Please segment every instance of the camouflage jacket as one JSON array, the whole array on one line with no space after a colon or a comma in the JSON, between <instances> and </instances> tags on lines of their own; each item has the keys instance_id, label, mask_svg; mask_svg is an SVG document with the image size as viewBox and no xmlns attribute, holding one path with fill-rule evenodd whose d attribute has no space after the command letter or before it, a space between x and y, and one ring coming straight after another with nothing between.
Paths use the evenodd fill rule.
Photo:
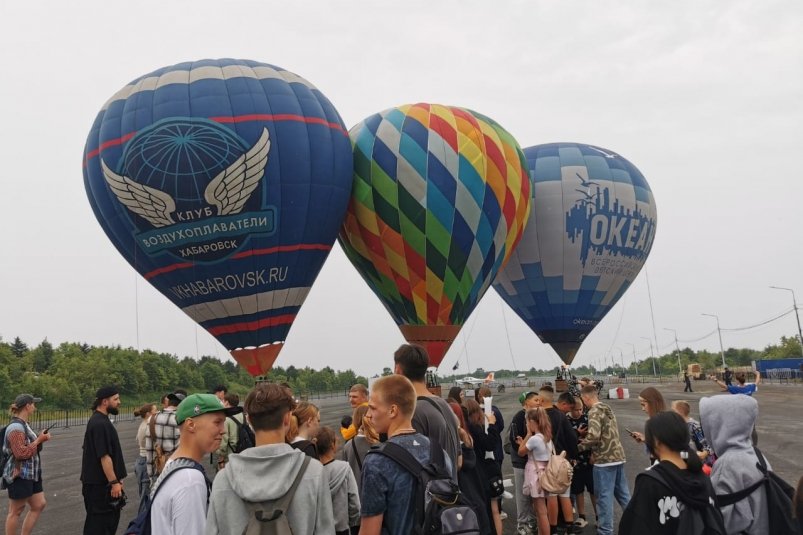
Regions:
<instances>
[{"instance_id":1,"label":"camouflage jacket","mask_svg":"<svg viewBox=\"0 0 803 535\"><path fill-rule=\"evenodd\" d=\"M588 412L588 431L586 437L580 444L580 451L591 451L593 464L603 464L626 461L624 450L621 443L616 419L611 408L602 402L598 402Z\"/></svg>"}]
</instances>

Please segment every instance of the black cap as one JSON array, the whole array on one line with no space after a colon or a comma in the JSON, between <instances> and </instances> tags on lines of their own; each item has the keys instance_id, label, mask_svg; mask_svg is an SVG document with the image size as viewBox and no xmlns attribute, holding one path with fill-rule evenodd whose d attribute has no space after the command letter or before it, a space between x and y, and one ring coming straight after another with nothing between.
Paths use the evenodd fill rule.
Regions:
<instances>
[{"instance_id":1,"label":"black cap","mask_svg":"<svg viewBox=\"0 0 803 535\"><path fill-rule=\"evenodd\" d=\"M14 404L17 409L20 409L25 406L31 403L38 403L42 401L42 399L34 396L30 394L19 394L15 399Z\"/></svg>"},{"instance_id":2,"label":"black cap","mask_svg":"<svg viewBox=\"0 0 803 535\"><path fill-rule=\"evenodd\" d=\"M107 385L102 387L97 390L96 395L96 399L100 400L104 399L109 398L119 393L119 389L115 386L111 385Z\"/></svg>"}]
</instances>

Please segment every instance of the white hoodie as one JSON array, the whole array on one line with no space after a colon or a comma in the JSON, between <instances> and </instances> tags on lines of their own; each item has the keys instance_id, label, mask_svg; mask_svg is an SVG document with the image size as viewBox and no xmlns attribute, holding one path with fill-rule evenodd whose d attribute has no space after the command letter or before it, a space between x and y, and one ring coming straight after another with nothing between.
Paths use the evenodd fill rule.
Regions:
<instances>
[{"instance_id":1,"label":"white hoodie","mask_svg":"<svg viewBox=\"0 0 803 535\"><path fill-rule=\"evenodd\" d=\"M303 463L304 453L286 444L272 444L250 448L239 454L231 454L226 466L214 480L207 515L206 535L241 535L247 525L251 514L244 502L260 502L277 500L287 493ZM288 520L295 535L331 534L335 532L331 495L328 477L319 461L311 459L287 511Z\"/></svg>"}]
</instances>

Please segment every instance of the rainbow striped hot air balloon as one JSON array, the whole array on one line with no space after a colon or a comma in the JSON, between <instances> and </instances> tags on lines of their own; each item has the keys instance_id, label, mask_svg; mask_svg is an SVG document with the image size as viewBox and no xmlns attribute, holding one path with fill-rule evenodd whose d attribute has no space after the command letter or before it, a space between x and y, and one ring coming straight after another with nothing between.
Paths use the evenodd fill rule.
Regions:
<instances>
[{"instance_id":1,"label":"rainbow striped hot air balloon","mask_svg":"<svg viewBox=\"0 0 803 535\"><path fill-rule=\"evenodd\" d=\"M455 337L521 238L530 210L530 185L523 153L514 138L493 120L466 109L422 103L391 108L366 119L351 129L355 168L352 196L339 239L349 259L385 306L408 341L423 345L428 351L432 365L439 365Z\"/></svg>"}]
</instances>

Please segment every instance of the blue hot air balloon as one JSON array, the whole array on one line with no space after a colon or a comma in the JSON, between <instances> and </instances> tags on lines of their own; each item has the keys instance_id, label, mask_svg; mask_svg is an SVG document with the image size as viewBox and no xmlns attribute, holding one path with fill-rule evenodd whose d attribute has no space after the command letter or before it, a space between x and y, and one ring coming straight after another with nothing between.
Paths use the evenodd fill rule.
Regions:
<instances>
[{"instance_id":1,"label":"blue hot air balloon","mask_svg":"<svg viewBox=\"0 0 803 535\"><path fill-rule=\"evenodd\" d=\"M224 59L177 64L142 76L118 91L101 109L88 136L84 154L84 184L95 215L115 247L139 273L180 308L218 339L252 375L269 371L306 296L336 239L350 196L353 169L351 144L344 123L329 100L307 80L289 71L255 61Z\"/></svg>"},{"instance_id":2,"label":"blue hot air balloon","mask_svg":"<svg viewBox=\"0 0 803 535\"><path fill-rule=\"evenodd\" d=\"M632 163L612 151L595 146L576 143L552 143L523 149L534 182L532 212L521 241L506 266L495 279L494 289L544 342L551 345L566 364L571 363L583 341L630 286L646 261L655 237L657 217L655 201L646 179Z\"/></svg>"}]
</instances>

